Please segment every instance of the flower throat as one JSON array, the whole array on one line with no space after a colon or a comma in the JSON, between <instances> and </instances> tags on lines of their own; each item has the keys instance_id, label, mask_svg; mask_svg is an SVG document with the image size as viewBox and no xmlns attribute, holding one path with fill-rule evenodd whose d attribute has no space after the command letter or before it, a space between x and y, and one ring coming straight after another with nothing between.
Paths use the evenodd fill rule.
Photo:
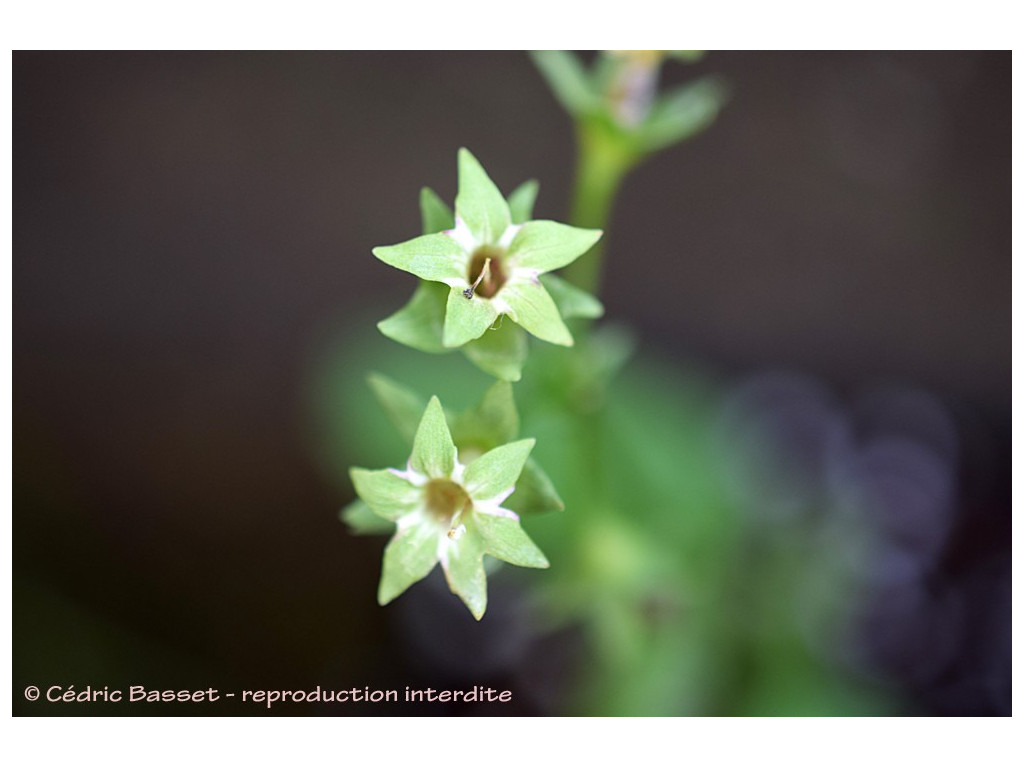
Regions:
<instances>
[{"instance_id":1,"label":"flower throat","mask_svg":"<svg viewBox=\"0 0 1024 768\"><path fill-rule=\"evenodd\" d=\"M501 260L505 253L503 249L492 246L481 246L475 250L471 259L468 280L472 286L463 292L466 298L472 298L476 293L483 298L492 298L506 282L506 276L503 269Z\"/></svg>"}]
</instances>

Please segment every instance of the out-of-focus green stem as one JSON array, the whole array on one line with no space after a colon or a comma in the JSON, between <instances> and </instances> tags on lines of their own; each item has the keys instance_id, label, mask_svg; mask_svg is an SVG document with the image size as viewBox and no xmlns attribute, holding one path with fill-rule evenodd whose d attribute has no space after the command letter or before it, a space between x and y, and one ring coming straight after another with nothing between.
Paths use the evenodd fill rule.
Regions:
<instances>
[{"instance_id":1,"label":"out-of-focus green stem","mask_svg":"<svg viewBox=\"0 0 1024 768\"><path fill-rule=\"evenodd\" d=\"M578 124L578 140L579 150L570 221L575 226L606 229L613 203L625 175L639 159L607 124L596 120L584 120ZM603 261L604 239L565 269L564 276L579 287L595 295L600 287Z\"/></svg>"}]
</instances>

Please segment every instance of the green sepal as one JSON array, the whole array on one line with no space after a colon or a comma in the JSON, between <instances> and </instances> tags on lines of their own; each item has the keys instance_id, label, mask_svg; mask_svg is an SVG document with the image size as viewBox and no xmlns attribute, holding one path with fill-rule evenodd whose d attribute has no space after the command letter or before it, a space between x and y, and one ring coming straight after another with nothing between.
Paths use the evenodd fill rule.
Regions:
<instances>
[{"instance_id":1,"label":"green sepal","mask_svg":"<svg viewBox=\"0 0 1024 768\"><path fill-rule=\"evenodd\" d=\"M548 84L556 98L565 110L572 115L587 113L601 108L601 96L594 88L591 79L583 65L575 55L567 51L555 50L531 51L531 57Z\"/></svg>"},{"instance_id":2,"label":"green sepal","mask_svg":"<svg viewBox=\"0 0 1024 768\"><path fill-rule=\"evenodd\" d=\"M377 400L406 443L412 444L422 415L426 407L427 400L414 391L381 374L373 373L368 376L368 382Z\"/></svg>"},{"instance_id":3,"label":"green sepal","mask_svg":"<svg viewBox=\"0 0 1024 768\"><path fill-rule=\"evenodd\" d=\"M357 495L378 515L389 520L395 520L414 510L421 497L421 492L407 480L388 469L380 470L370 470L354 467L350 469L350 476Z\"/></svg>"},{"instance_id":4,"label":"green sepal","mask_svg":"<svg viewBox=\"0 0 1024 768\"><path fill-rule=\"evenodd\" d=\"M508 256L519 266L534 269L541 273L549 272L567 266L589 250L602 236L602 230L581 228L546 220L533 220L522 225L509 246Z\"/></svg>"},{"instance_id":5,"label":"green sepal","mask_svg":"<svg viewBox=\"0 0 1024 768\"><path fill-rule=\"evenodd\" d=\"M519 381L522 375L522 369L528 354L526 335L523 329L510 320L499 318L497 327L487 331L481 336L463 346L462 350L468 359L486 373L506 381Z\"/></svg>"},{"instance_id":6,"label":"green sepal","mask_svg":"<svg viewBox=\"0 0 1024 768\"><path fill-rule=\"evenodd\" d=\"M527 460L515 485L515 491L502 505L521 515L539 514L564 510L565 505L550 479L537 462L532 457Z\"/></svg>"},{"instance_id":7,"label":"green sepal","mask_svg":"<svg viewBox=\"0 0 1024 768\"><path fill-rule=\"evenodd\" d=\"M424 235L437 233L451 229L455 226L454 215L450 207L430 187L423 187L420 193L420 206L423 231Z\"/></svg>"},{"instance_id":8,"label":"green sepal","mask_svg":"<svg viewBox=\"0 0 1024 768\"><path fill-rule=\"evenodd\" d=\"M467 149L461 148L458 153L458 165L459 187L455 203L455 217L464 221L479 243L496 243L511 223L509 207L504 197L478 161Z\"/></svg>"},{"instance_id":9,"label":"green sepal","mask_svg":"<svg viewBox=\"0 0 1024 768\"><path fill-rule=\"evenodd\" d=\"M539 191L539 182L532 179L523 183L510 194L507 201L510 209L512 224L521 224L528 221L532 218L534 205Z\"/></svg>"},{"instance_id":10,"label":"green sepal","mask_svg":"<svg viewBox=\"0 0 1024 768\"><path fill-rule=\"evenodd\" d=\"M445 284L422 280L407 304L392 315L376 324L378 328L386 337L405 345L428 353L438 353L450 351L443 345L443 334L447 296L450 290Z\"/></svg>"},{"instance_id":11,"label":"green sepal","mask_svg":"<svg viewBox=\"0 0 1024 768\"><path fill-rule=\"evenodd\" d=\"M720 78L708 76L679 87L659 97L652 107L646 119L635 130L635 140L644 152L653 152L680 142L703 130L713 122L728 99L728 90Z\"/></svg>"},{"instance_id":12,"label":"green sepal","mask_svg":"<svg viewBox=\"0 0 1024 768\"><path fill-rule=\"evenodd\" d=\"M476 406L451 418L451 432L456 445L461 447L472 446L484 451L514 440L520 429L519 416L515 406L511 384L501 380L491 386Z\"/></svg>"},{"instance_id":13,"label":"green sepal","mask_svg":"<svg viewBox=\"0 0 1024 768\"><path fill-rule=\"evenodd\" d=\"M387 520L374 513L366 503L357 498L341 510L339 514L340 519L345 523L354 535L380 535L393 533L395 529L395 523Z\"/></svg>"},{"instance_id":14,"label":"green sepal","mask_svg":"<svg viewBox=\"0 0 1024 768\"><path fill-rule=\"evenodd\" d=\"M447 299L443 338L444 346L448 348L459 347L482 336L498 317L498 313L491 301L477 296L467 297L462 289L451 288Z\"/></svg>"},{"instance_id":15,"label":"green sepal","mask_svg":"<svg viewBox=\"0 0 1024 768\"><path fill-rule=\"evenodd\" d=\"M426 407L416 432L409 464L414 471L429 478L449 478L455 469L456 451L439 398L433 396Z\"/></svg>"},{"instance_id":16,"label":"green sepal","mask_svg":"<svg viewBox=\"0 0 1024 768\"><path fill-rule=\"evenodd\" d=\"M597 298L556 275L546 274L540 277L540 281L552 298L563 318L567 319L574 318L595 319L601 317L604 313L604 308L602 304Z\"/></svg>"},{"instance_id":17,"label":"green sepal","mask_svg":"<svg viewBox=\"0 0 1024 768\"><path fill-rule=\"evenodd\" d=\"M401 594L410 586L426 577L437 563L437 555L439 536L443 535L438 526L421 522L398 531L385 548L382 567L381 579L378 590L378 601L380 605L385 605Z\"/></svg>"},{"instance_id":18,"label":"green sepal","mask_svg":"<svg viewBox=\"0 0 1024 768\"><path fill-rule=\"evenodd\" d=\"M477 514L474 521L484 543L485 551L496 558L517 566L537 568L549 568L549 561L521 527L519 521L509 517L502 517L484 514Z\"/></svg>"},{"instance_id":19,"label":"green sepal","mask_svg":"<svg viewBox=\"0 0 1024 768\"><path fill-rule=\"evenodd\" d=\"M495 498L510 491L514 486L535 443L534 439L528 438L494 448L470 463L465 470L463 484L466 490L475 500Z\"/></svg>"}]
</instances>

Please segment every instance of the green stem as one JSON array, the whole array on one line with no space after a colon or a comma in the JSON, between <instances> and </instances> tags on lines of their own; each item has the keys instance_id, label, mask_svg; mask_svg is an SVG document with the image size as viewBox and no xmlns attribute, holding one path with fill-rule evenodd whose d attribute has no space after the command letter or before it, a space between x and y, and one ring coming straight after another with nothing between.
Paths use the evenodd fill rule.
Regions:
<instances>
[{"instance_id":1,"label":"green stem","mask_svg":"<svg viewBox=\"0 0 1024 768\"><path fill-rule=\"evenodd\" d=\"M570 221L575 226L606 229L614 200L624 177L638 159L634 153L624 146L620 137L600 121L586 120L578 124L578 140L579 150ZM593 248L566 268L563 275L580 288L595 294L599 291L603 264L604 238Z\"/></svg>"}]
</instances>

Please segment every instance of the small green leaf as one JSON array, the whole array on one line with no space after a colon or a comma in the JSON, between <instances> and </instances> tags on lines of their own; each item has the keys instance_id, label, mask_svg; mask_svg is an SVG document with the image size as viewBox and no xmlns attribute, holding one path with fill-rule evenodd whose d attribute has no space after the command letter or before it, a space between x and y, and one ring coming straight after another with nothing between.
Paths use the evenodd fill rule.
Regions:
<instances>
[{"instance_id":1,"label":"small green leaf","mask_svg":"<svg viewBox=\"0 0 1024 768\"><path fill-rule=\"evenodd\" d=\"M691 137L711 124L727 100L728 90L718 77L709 76L680 87L660 97L653 106L646 120L637 128L636 138L645 151L650 152L670 146Z\"/></svg>"},{"instance_id":2,"label":"small green leaf","mask_svg":"<svg viewBox=\"0 0 1024 768\"><path fill-rule=\"evenodd\" d=\"M476 500L486 500L498 497L512 489L520 475L531 450L535 444L535 439L529 438L500 446L489 451L475 460L466 468L464 476L464 486L469 494Z\"/></svg>"},{"instance_id":3,"label":"small green leaf","mask_svg":"<svg viewBox=\"0 0 1024 768\"><path fill-rule=\"evenodd\" d=\"M571 334L565 325L551 297L540 283L529 280L515 280L508 283L502 288L501 295L509 306L512 319L530 333L544 341L565 346L572 346L573 342Z\"/></svg>"},{"instance_id":4,"label":"small green leaf","mask_svg":"<svg viewBox=\"0 0 1024 768\"><path fill-rule=\"evenodd\" d=\"M468 358L483 371L505 381L520 381L522 370L528 351L525 331L513 322L499 319L497 327L487 331L480 337L467 343L462 349Z\"/></svg>"},{"instance_id":5,"label":"small green leaf","mask_svg":"<svg viewBox=\"0 0 1024 768\"><path fill-rule=\"evenodd\" d=\"M519 418L515 405L511 385L505 381L499 381L492 385L477 406L460 414L453 419L452 428L453 439L458 446L473 446L485 450L509 442L515 438L519 430Z\"/></svg>"},{"instance_id":6,"label":"small green leaf","mask_svg":"<svg viewBox=\"0 0 1024 768\"><path fill-rule=\"evenodd\" d=\"M413 470L430 478L449 478L454 471L456 455L456 449L450 434L441 404L435 395L430 400L420 422L414 438L412 454L408 462Z\"/></svg>"},{"instance_id":7,"label":"small green leaf","mask_svg":"<svg viewBox=\"0 0 1024 768\"><path fill-rule=\"evenodd\" d=\"M420 206L423 231L424 235L437 233L451 229L455 226L453 213L450 207L429 187L423 187L420 194Z\"/></svg>"},{"instance_id":8,"label":"small green leaf","mask_svg":"<svg viewBox=\"0 0 1024 768\"><path fill-rule=\"evenodd\" d=\"M623 64L623 57L611 51L600 51L591 68L591 81L595 90L600 93L607 95L612 87L616 77L621 71Z\"/></svg>"},{"instance_id":9,"label":"small green leaf","mask_svg":"<svg viewBox=\"0 0 1024 768\"><path fill-rule=\"evenodd\" d=\"M602 230L578 228L552 221L536 220L524 223L510 244L508 255L510 259L514 259L516 266L535 269L542 273L559 269L571 263L590 249L601 238Z\"/></svg>"},{"instance_id":10,"label":"small green leaf","mask_svg":"<svg viewBox=\"0 0 1024 768\"><path fill-rule=\"evenodd\" d=\"M465 285L469 264L469 257L454 239L444 234L429 234L396 245L375 247L372 252L381 261L426 280L441 282L451 285L459 283Z\"/></svg>"},{"instance_id":11,"label":"small green leaf","mask_svg":"<svg viewBox=\"0 0 1024 768\"><path fill-rule=\"evenodd\" d=\"M395 313L377 324L378 329L388 338L408 346L425 352L436 353L449 351L443 344L443 335L446 301L449 288L441 283L421 281L408 303Z\"/></svg>"},{"instance_id":12,"label":"small green leaf","mask_svg":"<svg viewBox=\"0 0 1024 768\"><path fill-rule=\"evenodd\" d=\"M600 94L596 92L591 83L590 77L577 57L568 51L531 51L532 59L546 80L553 93L564 109L572 115L590 112L600 107L601 101Z\"/></svg>"},{"instance_id":13,"label":"small green leaf","mask_svg":"<svg viewBox=\"0 0 1024 768\"><path fill-rule=\"evenodd\" d=\"M521 515L539 514L564 510L565 506L552 482L536 461L532 457L527 460L517 481L514 493L502 505Z\"/></svg>"},{"instance_id":14,"label":"small green leaf","mask_svg":"<svg viewBox=\"0 0 1024 768\"><path fill-rule=\"evenodd\" d=\"M387 546L384 553L381 579L378 590L378 601L380 605L385 605L405 591L408 587L426 577L438 561L437 555L439 536L444 535L437 525L423 523L398 530Z\"/></svg>"},{"instance_id":15,"label":"small green leaf","mask_svg":"<svg viewBox=\"0 0 1024 768\"><path fill-rule=\"evenodd\" d=\"M442 562L447 580L451 591L460 597L477 620L481 619L486 609L487 600L486 579L482 560L483 552L483 541L475 530L471 519L465 532L458 540L450 541L445 558Z\"/></svg>"},{"instance_id":16,"label":"small green leaf","mask_svg":"<svg viewBox=\"0 0 1024 768\"><path fill-rule=\"evenodd\" d=\"M357 498L340 511L340 518L349 528L354 535L369 535L392 534L395 529L395 524L375 514L365 502Z\"/></svg>"},{"instance_id":17,"label":"small green leaf","mask_svg":"<svg viewBox=\"0 0 1024 768\"><path fill-rule=\"evenodd\" d=\"M539 183L535 180L528 180L515 189L507 198L513 224L521 224L531 219L535 202L539 189Z\"/></svg>"},{"instance_id":18,"label":"small green leaf","mask_svg":"<svg viewBox=\"0 0 1024 768\"><path fill-rule=\"evenodd\" d=\"M406 441L411 444L414 438L427 401L415 392L380 374L374 373L368 377L368 382L378 401L395 427Z\"/></svg>"},{"instance_id":19,"label":"small green leaf","mask_svg":"<svg viewBox=\"0 0 1024 768\"><path fill-rule=\"evenodd\" d=\"M476 514L474 521L484 542L485 551L489 554L511 564L524 567L549 568L549 562L542 552L521 528L519 521L506 517L501 517L484 514Z\"/></svg>"},{"instance_id":20,"label":"small green leaf","mask_svg":"<svg viewBox=\"0 0 1024 768\"><path fill-rule=\"evenodd\" d=\"M498 313L491 301L477 296L468 299L463 291L457 287L451 289L448 296L443 336L444 346L450 348L458 347L482 336L497 318Z\"/></svg>"},{"instance_id":21,"label":"small green leaf","mask_svg":"<svg viewBox=\"0 0 1024 768\"><path fill-rule=\"evenodd\" d=\"M407 480L390 470L368 470L360 468L350 468L350 476L357 494L378 515L388 520L396 520L415 509L421 497L421 492Z\"/></svg>"},{"instance_id":22,"label":"small green leaf","mask_svg":"<svg viewBox=\"0 0 1024 768\"><path fill-rule=\"evenodd\" d=\"M463 220L478 242L482 244L495 244L504 233L511 221L509 207L501 193L474 156L467 149L461 148L458 154L459 187L455 205L456 217Z\"/></svg>"},{"instance_id":23,"label":"small green leaf","mask_svg":"<svg viewBox=\"0 0 1024 768\"><path fill-rule=\"evenodd\" d=\"M590 294L561 278L551 274L546 274L540 277L541 282L554 301L562 317L566 319L575 318L595 319L601 317L604 313L604 308L600 301Z\"/></svg>"}]
</instances>

